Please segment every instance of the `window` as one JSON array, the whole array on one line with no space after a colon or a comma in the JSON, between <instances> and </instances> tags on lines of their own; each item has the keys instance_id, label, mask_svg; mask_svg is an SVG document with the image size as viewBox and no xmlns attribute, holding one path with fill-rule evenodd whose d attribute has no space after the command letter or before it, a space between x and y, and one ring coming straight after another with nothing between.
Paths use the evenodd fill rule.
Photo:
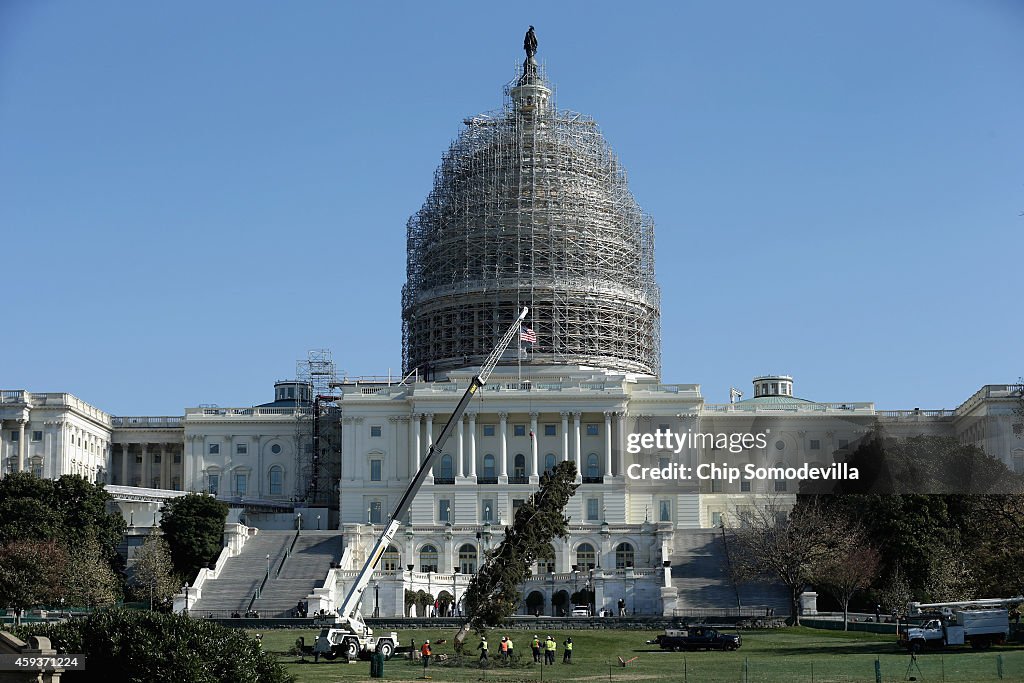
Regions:
<instances>
[{"instance_id":1,"label":"window","mask_svg":"<svg viewBox=\"0 0 1024 683\"><path fill-rule=\"evenodd\" d=\"M839 449L847 448L849 443L847 439L839 439L838 444Z\"/></svg>"},{"instance_id":2,"label":"window","mask_svg":"<svg viewBox=\"0 0 1024 683\"><path fill-rule=\"evenodd\" d=\"M382 481L382 459L370 459L370 481Z\"/></svg>"},{"instance_id":3,"label":"window","mask_svg":"<svg viewBox=\"0 0 1024 683\"><path fill-rule=\"evenodd\" d=\"M514 458L513 476L516 477L522 478L526 476L525 462L526 462L524 454L517 454Z\"/></svg>"},{"instance_id":4,"label":"window","mask_svg":"<svg viewBox=\"0 0 1024 683\"><path fill-rule=\"evenodd\" d=\"M748 480L741 480L740 485L740 492L751 492L751 482Z\"/></svg>"},{"instance_id":5,"label":"window","mask_svg":"<svg viewBox=\"0 0 1024 683\"><path fill-rule=\"evenodd\" d=\"M586 424L586 436L599 436L599 424Z\"/></svg>"},{"instance_id":6,"label":"window","mask_svg":"<svg viewBox=\"0 0 1024 683\"><path fill-rule=\"evenodd\" d=\"M577 564L580 570L585 571L595 568L596 564L596 555L594 547L588 543L582 543L577 548L576 554Z\"/></svg>"},{"instance_id":7,"label":"window","mask_svg":"<svg viewBox=\"0 0 1024 683\"><path fill-rule=\"evenodd\" d=\"M141 464L142 462L142 458L141 454L139 454L135 456L135 460L136 464Z\"/></svg>"},{"instance_id":8,"label":"window","mask_svg":"<svg viewBox=\"0 0 1024 683\"><path fill-rule=\"evenodd\" d=\"M481 522L494 522L494 499L483 499L481 502Z\"/></svg>"},{"instance_id":9,"label":"window","mask_svg":"<svg viewBox=\"0 0 1024 683\"><path fill-rule=\"evenodd\" d=\"M376 425L370 426L370 436L375 438L382 436L382 426Z\"/></svg>"},{"instance_id":10,"label":"window","mask_svg":"<svg viewBox=\"0 0 1024 683\"><path fill-rule=\"evenodd\" d=\"M711 513L711 523L713 527L722 527L722 513L717 511Z\"/></svg>"},{"instance_id":11,"label":"window","mask_svg":"<svg viewBox=\"0 0 1024 683\"><path fill-rule=\"evenodd\" d=\"M711 493L722 493L722 481L717 478L713 478L710 480L711 486Z\"/></svg>"},{"instance_id":12,"label":"window","mask_svg":"<svg viewBox=\"0 0 1024 683\"><path fill-rule=\"evenodd\" d=\"M180 452L176 452L173 456L173 463L176 464L180 464L182 461L182 455Z\"/></svg>"},{"instance_id":13,"label":"window","mask_svg":"<svg viewBox=\"0 0 1024 683\"><path fill-rule=\"evenodd\" d=\"M237 443L236 446L236 455L248 455L248 443Z\"/></svg>"},{"instance_id":14,"label":"window","mask_svg":"<svg viewBox=\"0 0 1024 683\"><path fill-rule=\"evenodd\" d=\"M208 455L217 455L220 451L219 444L215 443L211 443L208 447Z\"/></svg>"},{"instance_id":15,"label":"window","mask_svg":"<svg viewBox=\"0 0 1024 683\"><path fill-rule=\"evenodd\" d=\"M775 448L778 450L784 450L785 446L785 442L783 440L779 440L775 442Z\"/></svg>"},{"instance_id":16,"label":"window","mask_svg":"<svg viewBox=\"0 0 1024 683\"><path fill-rule=\"evenodd\" d=\"M20 436L19 431L11 431L10 434L10 440L13 442L18 442L20 438ZM74 441L74 437L72 437L72 442Z\"/></svg>"},{"instance_id":17,"label":"window","mask_svg":"<svg viewBox=\"0 0 1024 683\"><path fill-rule=\"evenodd\" d=\"M616 547L616 569L623 569L634 566L635 555L633 546L629 543L623 542Z\"/></svg>"},{"instance_id":18,"label":"window","mask_svg":"<svg viewBox=\"0 0 1024 683\"><path fill-rule=\"evenodd\" d=\"M774 488L775 492L783 493L787 491L787 479L781 478L774 481ZM784 468L784 463L779 463L775 464L777 468Z\"/></svg>"},{"instance_id":19,"label":"window","mask_svg":"<svg viewBox=\"0 0 1024 683\"><path fill-rule=\"evenodd\" d=\"M41 479L43 476L43 462L41 457L37 456L31 459L30 466L31 471L34 476Z\"/></svg>"},{"instance_id":20,"label":"window","mask_svg":"<svg viewBox=\"0 0 1024 683\"><path fill-rule=\"evenodd\" d=\"M659 501L659 521L664 522L671 522L671 501L663 499Z\"/></svg>"},{"instance_id":21,"label":"window","mask_svg":"<svg viewBox=\"0 0 1024 683\"><path fill-rule=\"evenodd\" d=\"M483 435L486 437L490 436L492 438L495 434L495 425L483 425Z\"/></svg>"},{"instance_id":22,"label":"window","mask_svg":"<svg viewBox=\"0 0 1024 683\"><path fill-rule=\"evenodd\" d=\"M816 439L812 439L809 444L809 448L812 450L820 450L820 440Z\"/></svg>"},{"instance_id":23,"label":"window","mask_svg":"<svg viewBox=\"0 0 1024 683\"><path fill-rule=\"evenodd\" d=\"M466 574L472 574L476 572L477 566L477 550L473 545L468 543L463 545L459 548L459 564L461 573Z\"/></svg>"},{"instance_id":24,"label":"window","mask_svg":"<svg viewBox=\"0 0 1024 683\"><path fill-rule=\"evenodd\" d=\"M438 518L440 522L446 523L451 521L450 499L438 499Z\"/></svg>"},{"instance_id":25,"label":"window","mask_svg":"<svg viewBox=\"0 0 1024 683\"><path fill-rule=\"evenodd\" d=\"M494 456L490 454L485 454L483 461L483 477L492 478L496 476L495 471L495 460Z\"/></svg>"},{"instance_id":26,"label":"window","mask_svg":"<svg viewBox=\"0 0 1024 683\"><path fill-rule=\"evenodd\" d=\"M270 495L282 495L283 491L283 469L276 466L270 469L269 474L269 491Z\"/></svg>"},{"instance_id":27,"label":"window","mask_svg":"<svg viewBox=\"0 0 1024 683\"><path fill-rule=\"evenodd\" d=\"M420 572L434 572L438 571L438 552L435 546L427 544L420 551Z\"/></svg>"},{"instance_id":28,"label":"window","mask_svg":"<svg viewBox=\"0 0 1024 683\"><path fill-rule=\"evenodd\" d=\"M274 454L280 454L282 449L280 445L275 443L271 447L271 452Z\"/></svg>"},{"instance_id":29,"label":"window","mask_svg":"<svg viewBox=\"0 0 1024 683\"><path fill-rule=\"evenodd\" d=\"M440 459L439 476L442 478L450 479L454 478L453 463L452 455L442 455L441 461Z\"/></svg>"},{"instance_id":30,"label":"window","mask_svg":"<svg viewBox=\"0 0 1024 683\"><path fill-rule=\"evenodd\" d=\"M512 499L512 517L513 521L520 508L524 505L525 501L524 499Z\"/></svg>"},{"instance_id":31,"label":"window","mask_svg":"<svg viewBox=\"0 0 1024 683\"><path fill-rule=\"evenodd\" d=\"M156 453L155 455L154 453L153 460L154 464L160 464L162 461L162 456L160 453Z\"/></svg>"},{"instance_id":32,"label":"window","mask_svg":"<svg viewBox=\"0 0 1024 683\"><path fill-rule=\"evenodd\" d=\"M659 424L658 427L658 431L665 432L671 431L670 426L669 424Z\"/></svg>"},{"instance_id":33,"label":"window","mask_svg":"<svg viewBox=\"0 0 1024 683\"><path fill-rule=\"evenodd\" d=\"M513 428L513 435L518 437L519 436L526 436L526 426L521 424L516 424Z\"/></svg>"},{"instance_id":34,"label":"window","mask_svg":"<svg viewBox=\"0 0 1024 683\"><path fill-rule=\"evenodd\" d=\"M173 477L172 479L171 486L172 490L179 491L181 490L181 481L180 477Z\"/></svg>"},{"instance_id":35,"label":"window","mask_svg":"<svg viewBox=\"0 0 1024 683\"><path fill-rule=\"evenodd\" d=\"M370 501L369 507L368 522L371 524L378 524L382 523L382 501Z\"/></svg>"},{"instance_id":36,"label":"window","mask_svg":"<svg viewBox=\"0 0 1024 683\"><path fill-rule=\"evenodd\" d=\"M598 498L588 498L586 501L586 517L587 521L600 521L599 512L599 508L600 502Z\"/></svg>"},{"instance_id":37,"label":"window","mask_svg":"<svg viewBox=\"0 0 1024 683\"><path fill-rule=\"evenodd\" d=\"M382 557L383 569L385 571L398 571L400 567L400 554L397 548L393 545L389 545Z\"/></svg>"},{"instance_id":38,"label":"window","mask_svg":"<svg viewBox=\"0 0 1024 683\"><path fill-rule=\"evenodd\" d=\"M1024 450L1016 449L1013 453L1012 465L1014 473L1020 474L1024 474Z\"/></svg>"},{"instance_id":39,"label":"window","mask_svg":"<svg viewBox=\"0 0 1024 683\"><path fill-rule=\"evenodd\" d=\"M247 475L243 473L236 473L235 478L235 491L237 495L245 495L247 491Z\"/></svg>"},{"instance_id":40,"label":"window","mask_svg":"<svg viewBox=\"0 0 1024 683\"><path fill-rule=\"evenodd\" d=\"M591 454L587 456L586 467L586 476L588 477L595 478L600 476L599 468L598 464L599 460L597 454Z\"/></svg>"},{"instance_id":41,"label":"window","mask_svg":"<svg viewBox=\"0 0 1024 683\"><path fill-rule=\"evenodd\" d=\"M213 495L217 495L219 491L219 474L208 474L208 492Z\"/></svg>"},{"instance_id":42,"label":"window","mask_svg":"<svg viewBox=\"0 0 1024 683\"><path fill-rule=\"evenodd\" d=\"M544 436L557 436L557 425L553 424L544 424Z\"/></svg>"},{"instance_id":43,"label":"window","mask_svg":"<svg viewBox=\"0 0 1024 683\"><path fill-rule=\"evenodd\" d=\"M43 441L42 440L42 436L43 432L41 431L33 431L32 434L31 440L35 442Z\"/></svg>"},{"instance_id":44,"label":"window","mask_svg":"<svg viewBox=\"0 0 1024 683\"><path fill-rule=\"evenodd\" d=\"M550 453L545 456L544 467L545 473L550 473L553 471L555 464L555 455Z\"/></svg>"},{"instance_id":45,"label":"window","mask_svg":"<svg viewBox=\"0 0 1024 683\"><path fill-rule=\"evenodd\" d=\"M670 467L670 461L668 457L659 457L658 461L659 465L657 466L661 469L664 469Z\"/></svg>"}]
</instances>

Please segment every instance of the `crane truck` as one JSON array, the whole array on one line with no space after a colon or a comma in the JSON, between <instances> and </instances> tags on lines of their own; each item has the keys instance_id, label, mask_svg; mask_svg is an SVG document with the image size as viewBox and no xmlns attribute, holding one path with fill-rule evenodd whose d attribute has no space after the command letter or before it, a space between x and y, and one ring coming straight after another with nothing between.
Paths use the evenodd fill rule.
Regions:
<instances>
[{"instance_id":1,"label":"crane truck","mask_svg":"<svg viewBox=\"0 0 1024 683\"><path fill-rule=\"evenodd\" d=\"M338 616L333 624L321 630L314 644L314 652L331 659L341 656L350 661L376 653L390 659L398 643L397 633L393 632L376 637L364 620L359 607L364 593L383 554L392 542L411 503L431 470L437 455L451 435L476 392L484 385L512 340L520 334L528 309L524 307L473 378L445 425L429 449L419 469L393 510L387 522L337 612Z\"/></svg>"},{"instance_id":2,"label":"crane truck","mask_svg":"<svg viewBox=\"0 0 1024 683\"><path fill-rule=\"evenodd\" d=\"M899 644L909 651L917 652L927 647L935 648L968 643L975 649L985 649L994 644L1004 644L1009 634L1009 614L1007 607L1019 605L1024 601L1024 595L1013 598L1001 599L981 599L973 601L934 603L911 602L908 606L908 616L934 615L920 626L910 627L899 633Z\"/></svg>"}]
</instances>

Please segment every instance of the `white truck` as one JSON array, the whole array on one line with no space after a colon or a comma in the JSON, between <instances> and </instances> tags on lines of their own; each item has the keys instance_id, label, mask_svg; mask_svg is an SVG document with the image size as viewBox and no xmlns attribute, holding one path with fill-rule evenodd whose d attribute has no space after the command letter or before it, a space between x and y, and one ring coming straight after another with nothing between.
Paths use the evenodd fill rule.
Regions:
<instances>
[{"instance_id":1,"label":"white truck","mask_svg":"<svg viewBox=\"0 0 1024 683\"><path fill-rule=\"evenodd\" d=\"M330 659L341 657L352 660L378 653L389 659L398 645L398 633L391 632L382 636L375 636L364 620L359 608L362 597L384 552L392 542L413 499L431 470L437 455L453 432L478 389L485 385L488 378L512 340L520 335L529 308L524 307L474 377L442 430L427 452L420 468L392 512L387 523L340 607L335 623L323 627L314 644L314 654Z\"/></svg>"},{"instance_id":2,"label":"white truck","mask_svg":"<svg viewBox=\"0 0 1024 683\"><path fill-rule=\"evenodd\" d=\"M1009 635L1009 613L1006 607L1024 602L1024 596L1008 599L985 599L973 601L922 604L913 602L908 605L908 614L912 616L934 613L934 618L929 619L919 626L910 626L900 633L899 643L911 652L918 652L927 647L933 648L969 644L976 649L985 649L994 644L1003 644Z\"/></svg>"}]
</instances>

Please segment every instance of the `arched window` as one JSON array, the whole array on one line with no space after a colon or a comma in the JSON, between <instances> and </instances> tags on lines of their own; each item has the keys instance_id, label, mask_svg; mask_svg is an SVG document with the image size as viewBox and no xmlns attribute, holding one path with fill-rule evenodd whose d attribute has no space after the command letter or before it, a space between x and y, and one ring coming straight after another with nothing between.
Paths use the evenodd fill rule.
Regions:
<instances>
[{"instance_id":1,"label":"arched window","mask_svg":"<svg viewBox=\"0 0 1024 683\"><path fill-rule=\"evenodd\" d=\"M269 495L277 496L283 494L283 479L284 475L283 468L279 466L272 466L269 471Z\"/></svg>"},{"instance_id":2,"label":"arched window","mask_svg":"<svg viewBox=\"0 0 1024 683\"><path fill-rule=\"evenodd\" d=\"M31 460L30 469L33 475L38 478L43 478L43 461L42 457L38 456L34 456Z\"/></svg>"},{"instance_id":3,"label":"arched window","mask_svg":"<svg viewBox=\"0 0 1024 683\"><path fill-rule=\"evenodd\" d=\"M582 543L577 547L576 556L576 563L582 571L593 569L596 565L596 553L594 547L588 543Z\"/></svg>"},{"instance_id":4,"label":"arched window","mask_svg":"<svg viewBox=\"0 0 1024 683\"><path fill-rule=\"evenodd\" d=\"M219 491L220 477L220 470L212 467L207 473L207 493L214 495L218 495Z\"/></svg>"},{"instance_id":5,"label":"arched window","mask_svg":"<svg viewBox=\"0 0 1024 683\"><path fill-rule=\"evenodd\" d=\"M517 454L514 459L514 471L513 476L518 477L526 477L525 456L522 454Z\"/></svg>"},{"instance_id":6,"label":"arched window","mask_svg":"<svg viewBox=\"0 0 1024 683\"><path fill-rule=\"evenodd\" d=\"M634 566L635 555L633 546L629 543L623 542L616 547L616 569L623 569Z\"/></svg>"},{"instance_id":7,"label":"arched window","mask_svg":"<svg viewBox=\"0 0 1024 683\"><path fill-rule=\"evenodd\" d=\"M393 545L389 545L382 557L382 567L383 571L397 571L400 567L400 554L397 548Z\"/></svg>"},{"instance_id":8,"label":"arched window","mask_svg":"<svg viewBox=\"0 0 1024 683\"><path fill-rule=\"evenodd\" d=\"M544 469L545 473L551 473L555 466L555 455L550 453L545 456L544 465Z\"/></svg>"},{"instance_id":9,"label":"arched window","mask_svg":"<svg viewBox=\"0 0 1024 683\"><path fill-rule=\"evenodd\" d=\"M472 574L476 572L477 568L477 550L473 545L468 543L463 545L459 548L459 562L461 574Z\"/></svg>"},{"instance_id":10,"label":"arched window","mask_svg":"<svg viewBox=\"0 0 1024 683\"><path fill-rule=\"evenodd\" d=\"M439 556L436 547L428 544L424 546L420 551L420 572L434 572L438 571Z\"/></svg>"},{"instance_id":11,"label":"arched window","mask_svg":"<svg viewBox=\"0 0 1024 683\"><path fill-rule=\"evenodd\" d=\"M587 456L586 472L585 476L593 478L600 476L598 464L599 460L597 454L591 454Z\"/></svg>"},{"instance_id":12,"label":"arched window","mask_svg":"<svg viewBox=\"0 0 1024 683\"><path fill-rule=\"evenodd\" d=\"M775 479L774 488L775 492L787 492L787 482L785 478ZM785 467L784 463L780 462L776 464L776 467L781 469ZM784 443L780 441L779 443Z\"/></svg>"},{"instance_id":13,"label":"arched window","mask_svg":"<svg viewBox=\"0 0 1024 683\"><path fill-rule=\"evenodd\" d=\"M444 454L440 461L440 472L438 476L442 478L449 479L454 478L452 455Z\"/></svg>"},{"instance_id":14,"label":"arched window","mask_svg":"<svg viewBox=\"0 0 1024 683\"><path fill-rule=\"evenodd\" d=\"M492 478L496 476L495 471L495 460L494 456L490 454L485 454L483 461L483 476L485 477Z\"/></svg>"}]
</instances>

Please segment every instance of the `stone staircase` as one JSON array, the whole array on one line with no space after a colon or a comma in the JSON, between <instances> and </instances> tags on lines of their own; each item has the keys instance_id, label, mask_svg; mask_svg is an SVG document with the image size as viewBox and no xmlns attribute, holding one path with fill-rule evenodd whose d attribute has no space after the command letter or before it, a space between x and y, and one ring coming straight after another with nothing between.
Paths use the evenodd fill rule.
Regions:
<instances>
[{"instance_id":1,"label":"stone staircase","mask_svg":"<svg viewBox=\"0 0 1024 683\"><path fill-rule=\"evenodd\" d=\"M246 610L254 593L260 585L267 573L267 563L266 556L270 555L272 571L276 569L295 535L295 531L262 531L248 538L238 555L227 560L217 579L206 582L202 589L202 597L190 606L190 611L197 616L212 612L235 611L242 613Z\"/></svg>"},{"instance_id":2,"label":"stone staircase","mask_svg":"<svg viewBox=\"0 0 1024 683\"><path fill-rule=\"evenodd\" d=\"M299 601L303 601L315 588L321 586L332 564L341 560L343 548L342 537L339 531L309 531L303 530L279 574L275 564L270 580L252 607L263 617L288 617Z\"/></svg>"},{"instance_id":3,"label":"stone staircase","mask_svg":"<svg viewBox=\"0 0 1024 683\"><path fill-rule=\"evenodd\" d=\"M670 558L673 587L678 591L676 613L686 610L752 608L774 609L776 615L784 615L789 613L788 593L783 585L768 583L745 583L736 588L729 577L726 548L721 529L705 529L677 530L674 539L674 553Z\"/></svg>"}]
</instances>

